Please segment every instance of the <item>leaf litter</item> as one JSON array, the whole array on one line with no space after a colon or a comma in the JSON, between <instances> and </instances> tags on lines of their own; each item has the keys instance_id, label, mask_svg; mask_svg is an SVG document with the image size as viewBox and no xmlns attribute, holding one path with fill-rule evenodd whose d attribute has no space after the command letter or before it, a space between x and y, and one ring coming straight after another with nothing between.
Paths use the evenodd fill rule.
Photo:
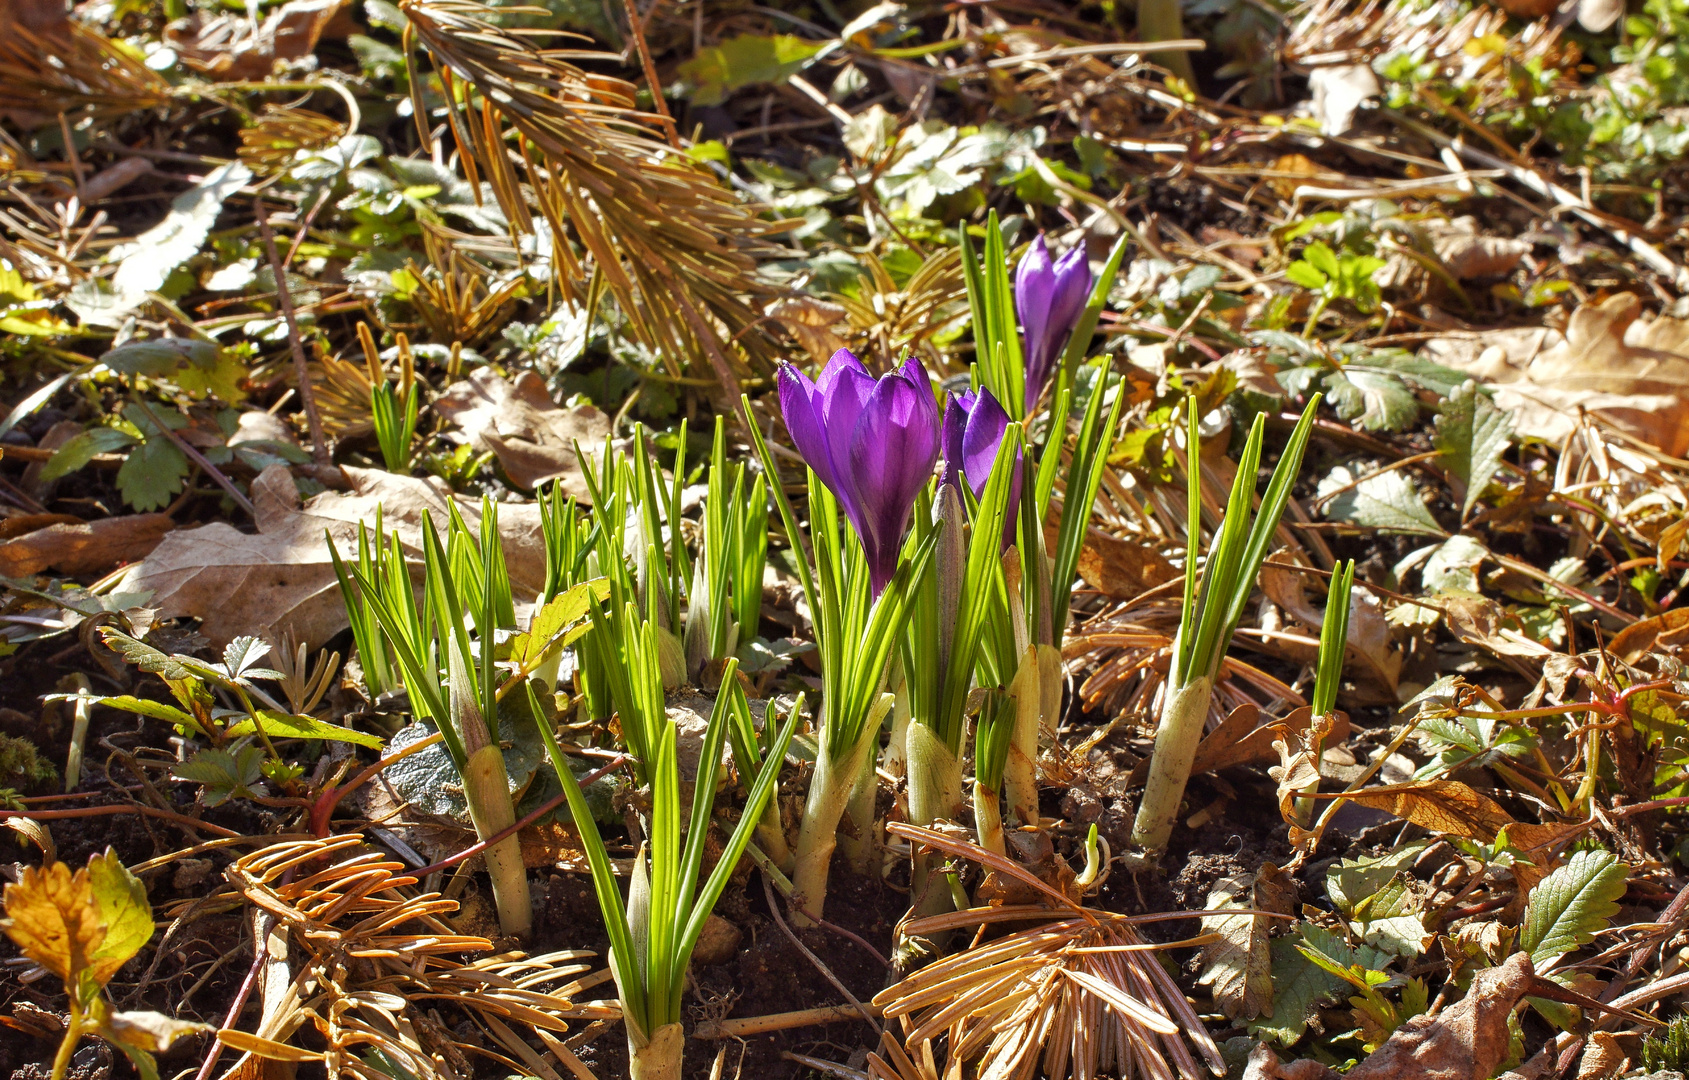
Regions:
<instances>
[{"instance_id":1,"label":"leaf litter","mask_svg":"<svg viewBox=\"0 0 1689 1080\"><path fill-rule=\"evenodd\" d=\"M1127 254L1074 358L1071 437L1093 394L1122 409L1076 556L1063 696L1036 737L1034 813L997 853L964 842L972 810L913 833L897 790L854 836L888 867L827 914L879 954L825 927L783 937L750 874L785 881L768 827L712 915L748 932L689 976L686 1025L749 1023L740 1075L772 1074L817 1051L875 1077L1148 1075L1594 1077L1689 1065L1680 964L1689 730L1683 715L1689 411L1683 173L1687 11L1680 0L1567 6L1391 0L1185 7L1199 63L1153 49L1130 12L756 9L716 28L681 10L504 9L458 0L292 1L240 13L174 0L160 7L0 12L0 576L0 802L32 847L6 886L10 965L0 1067L19 1076L90 1037L137 1071L322 1067L337 1075L625 1077L617 986L560 778L507 691L492 708L539 929L533 941L498 940L482 862L469 805L419 688L363 646L329 551L396 542L391 581L423 584L427 527L471 537L494 506L514 628L482 633L470 548L447 540L480 657L533 680L622 874L641 866L655 795L628 775L628 703L593 701L590 646L546 652L562 584L607 572L602 537L546 532L549 499L582 510L622 489L606 463L650 456L616 556L644 568L634 610L650 620L690 793L724 670L780 712L824 675L786 521L768 517L770 566L727 601L698 594L721 533L706 472L715 417L728 460L784 440L770 388L780 361L821 366L841 346L882 365L911 353L955 391L983 356L955 231L982 246L994 210L1010 257L1040 232L1097 270L1123 236ZM1129 837L1177 651L1184 566L1211 548L1250 424L1265 416L1272 454L1316 390L1327 401L1238 635L1220 666L1169 855L1146 867ZM1346 558L1358 563L1332 710L1314 716L1328 582ZM797 822L817 735L799 728L771 820ZM855 999L880 1019L832 1019L822 1043L772 1015ZM1069 477L1029 475L1054 554ZM736 647L700 662L704 614L732 607ZM767 734L757 711L722 753L727 786ZM994 704L972 700L961 763L972 780ZM938 852L947 899L917 893L909 856ZM796 471L776 477L810 530L819 503ZM713 858L735 818L724 797L705 846ZM1190 412L1203 445L1195 488L1186 487ZM100 832L117 813L147 818L147 831ZM586 34L562 53L529 30Z\"/></svg>"}]
</instances>

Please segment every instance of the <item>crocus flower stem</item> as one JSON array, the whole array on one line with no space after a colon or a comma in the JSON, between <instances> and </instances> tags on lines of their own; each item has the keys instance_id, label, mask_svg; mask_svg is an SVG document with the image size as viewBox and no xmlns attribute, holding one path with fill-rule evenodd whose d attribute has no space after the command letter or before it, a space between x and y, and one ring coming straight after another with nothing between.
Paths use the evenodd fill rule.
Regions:
<instances>
[{"instance_id":1,"label":"crocus flower stem","mask_svg":"<svg viewBox=\"0 0 1689 1080\"><path fill-rule=\"evenodd\" d=\"M838 827L866 754L872 756L893 696L884 693L887 662L908 618L911 597L930 567L937 530L904 548L902 535L919 492L930 480L939 442L937 403L923 369L913 359L876 381L853 355L841 350L814 383L789 366L780 375L781 403L788 430L809 467L809 538L814 566L800 559L800 572L814 621L824 689L818 734L819 752L794 861L794 885L803 900L799 923L823 914L829 865ZM798 545L803 534L760 430L750 430L788 537ZM860 545L849 545L839 517L848 519Z\"/></svg>"}]
</instances>

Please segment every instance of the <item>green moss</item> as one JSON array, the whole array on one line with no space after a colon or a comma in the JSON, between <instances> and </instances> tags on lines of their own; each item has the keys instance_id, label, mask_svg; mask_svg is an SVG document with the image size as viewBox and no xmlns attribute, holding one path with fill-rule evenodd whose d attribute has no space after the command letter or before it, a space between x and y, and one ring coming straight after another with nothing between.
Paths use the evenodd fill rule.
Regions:
<instances>
[{"instance_id":1,"label":"green moss","mask_svg":"<svg viewBox=\"0 0 1689 1080\"><path fill-rule=\"evenodd\" d=\"M1644 1041L1641 1048L1641 1058L1644 1068L1650 1071L1680 1070L1689 1064L1689 1017L1681 1017L1672 1021L1664 1031L1656 1035L1649 1035Z\"/></svg>"},{"instance_id":2,"label":"green moss","mask_svg":"<svg viewBox=\"0 0 1689 1080\"><path fill-rule=\"evenodd\" d=\"M23 738L0 734L0 787L7 787L26 792L55 781L59 774L55 766L41 754L35 744Z\"/></svg>"}]
</instances>

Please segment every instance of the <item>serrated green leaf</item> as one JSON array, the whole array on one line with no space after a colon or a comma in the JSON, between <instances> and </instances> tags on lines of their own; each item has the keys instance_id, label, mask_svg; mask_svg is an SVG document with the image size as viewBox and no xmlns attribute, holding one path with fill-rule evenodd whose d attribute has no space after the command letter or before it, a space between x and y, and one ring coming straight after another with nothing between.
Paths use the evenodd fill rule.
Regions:
<instances>
[{"instance_id":1,"label":"serrated green leaf","mask_svg":"<svg viewBox=\"0 0 1689 1080\"><path fill-rule=\"evenodd\" d=\"M381 748L382 742L378 736L325 722L314 717L288 714L272 710L262 710L254 716L240 721L228 729L228 736L235 737L252 734L259 730L270 738L294 738L344 742L376 749Z\"/></svg>"},{"instance_id":2,"label":"serrated green leaf","mask_svg":"<svg viewBox=\"0 0 1689 1080\"><path fill-rule=\"evenodd\" d=\"M175 767L170 774L175 778L204 785L201 799L207 808L215 807L233 797L253 795L251 787L260 781L265 753L261 747L238 744L231 748L210 748L199 751L193 758Z\"/></svg>"},{"instance_id":3,"label":"serrated green leaf","mask_svg":"<svg viewBox=\"0 0 1689 1080\"><path fill-rule=\"evenodd\" d=\"M581 583L554 598L533 616L528 630L513 639L510 658L519 671L531 671L538 667L547 653L570 644L590 628L590 624L583 621L588 609L589 597L596 596L602 601L608 597L608 579L597 579Z\"/></svg>"},{"instance_id":4,"label":"serrated green leaf","mask_svg":"<svg viewBox=\"0 0 1689 1080\"><path fill-rule=\"evenodd\" d=\"M1331 519L1377 528L1383 531L1441 536L1445 534L1427 509L1414 482L1399 470L1384 472L1354 484L1356 474L1347 466L1337 466L1319 485L1320 496L1343 489L1327 503L1326 514Z\"/></svg>"},{"instance_id":5,"label":"serrated green leaf","mask_svg":"<svg viewBox=\"0 0 1689 1080\"><path fill-rule=\"evenodd\" d=\"M1529 953L1536 968L1541 971L1566 954L1590 941L1618 911L1617 901L1626 891L1629 866L1606 851L1587 850L1578 852L1542 880L1531 893L1521 927L1520 948Z\"/></svg>"},{"instance_id":6,"label":"serrated green leaf","mask_svg":"<svg viewBox=\"0 0 1689 1080\"><path fill-rule=\"evenodd\" d=\"M112 452L134 444L138 440L130 433L118 427L98 427L83 432L64 443L43 466L41 477L43 481L55 480L81 469L99 454Z\"/></svg>"},{"instance_id":7,"label":"serrated green leaf","mask_svg":"<svg viewBox=\"0 0 1689 1080\"><path fill-rule=\"evenodd\" d=\"M185 369L192 367L211 367L215 362L220 349L215 342L183 338L163 338L132 342L109 351L100 357L100 363L117 374L174 378Z\"/></svg>"},{"instance_id":8,"label":"serrated green leaf","mask_svg":"<svg viewBox=\"0 0 1689 1080\"><path fill-rule=\"evenodd\" d=\"M1311 290L1321 290L1327 283L1327 277L1309 262L1303 261L1298 261L1290 264L1286 269L1286 277L1293 283Z\"/></svg>"},{"instance_id":9,"label":"serrated green leaf","mask_svg":"<svg viewBox=\"0 0 1689 1080\"><path fill-rule=\"evenodd\" d=\"M1421 569L1421 582L1428 594L1455 591L1479 593L1478 567L1490 554L1480 542L1466 534L1451 537L1432 552Z\"/></svg>"},{"instance_id":10,"label":"serrated green leaf","mask_svg":"<svg viewBox=\"0 0 1689 1080\"><path fill-rule=\"evenodd\" d=\"M1341 265L1334 251L1322 241L1314 241L1305 248L1302 254L1302 259L1328 278L1334 278L1340 273Z\"/></svg>"},{"instance_id":11,"label":"serrated green leaf","mask_svg":"<svg viewBox=\"0 0 1689 1080\"><path fill-rule=\"evenodd\" d=\"M188 460L177 447L166 439L160 437L146 440L133 450L118 471L115 481L126 504L143 512L164 509L180 491L190 468Z\"/></svg>"},{"instance_id":12,"label":"serrated green leaf","mask_svg":"<svg viewBox=\"0 0 1689 1080\"><path fill-rule=\"evenodd\" d=\"M261 639L251 636L241 636L233 639L225 646L223 658L228 674L233 677L240 678L271 651L271 646Z\"/></svg>"},{"instance_id":13,"label":"serrated green leaf","mask_svg":"<svg viewBox=\"0 0 1689 1080\"><path fill-rule=\"evenodd\" d=\"M1389 953L1411 959L1423 951L1429 935L1420 916L1420 903L1410 885L1408 875L1404 871L1396 875L1380 889L1354 905L1354 920L1352 927L1366 943Z\"/></svg>"},{"instance_id":14,"label":"serrated green leaf","mask_svg":"<svg viewBox=\"0 0 1689 1080\"><path fill-rule=\"evenodd\" d=\"M116 652L128 663L147 673L159 675L167 680L180 681L189 681L198 679L197 674L178 659L161 651L150 645L111 628L101 628L103 642Z\"/></svg>"},{"instance_id":15,"label":"serrated green leaf","mask_svg":"<svg viewBox=\"0 0 1689 1080\"><path fill-rule=\"evenodd\" d=\"M1462 501L1462 521L1468 516L1498 468L1512 437L1513 427L1510 415L1498 409L1478 389L1475 383L1469 380L1451 392L1439 411L1433 443L1439 453L1439 459L1448 471L1457 497Z\"/></svg>"},{"instance_id":16,"label":"serrated green leaf","mask_svg":"<svg viewBox=\"0 0 1689 1080\"><path fill-rule=\"evenodd\" d=\"M1353 916L1358 905L1379 891L1398 873L1410 867L1425 849L1426 843L1421 841L1405 845L1377 858L1343 859L1328 869L1326 880L1327 893L1339 911L1348 916Z\"/></svg>"},{"instance_id":17,"label":"serrated green leaf","mask_svg":"<svg viewBox=\"0 0 1689 1080\"><path fill-rule=\"evenodd\" d=\"M1251 1036L1289 1046L1300 1039L1319 1006L1341 1000L1351 989L1348 983L1331 975L1296 949L1300 942L1328 956L1335 952L1352 960L1353 952L1337 935L1314 924L1303 923L1300 935L1282 937L1271 940L1273 999L1272 1015L1251 1022L1247 1028Z\"/></svg>"},{"instance_id":18,"label":"serrated green leaf","mask_svg":"<svg viewBox=\"0 0 1689 1080\"><path fill-rule=\"evenodd\" d=\"M1345 420L1357 421L1367 430L1404 431L1418 419L1419 404L1414 392L1393 374L1358 368L1345 368L1327 375L1324 385L1338 415Z\"/></svg>"}]
</instances>

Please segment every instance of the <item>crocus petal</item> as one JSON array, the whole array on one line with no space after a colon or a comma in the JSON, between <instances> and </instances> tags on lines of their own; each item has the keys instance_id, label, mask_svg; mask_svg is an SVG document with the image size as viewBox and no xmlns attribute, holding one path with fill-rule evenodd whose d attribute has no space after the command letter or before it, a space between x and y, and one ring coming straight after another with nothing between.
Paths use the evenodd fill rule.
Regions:
<instances>
[{"instance_id":1,"label":"crocus petal","mask_svg":"<svg viewBox=\"0 0 1689 1080\"><path fill-rule=\"evenodd\" d=\"M942 424L941 440L944 462L941 484L959 487L962 480L963 440L969 414L978 396L971 392L961 395L951 393L948 398Z\"/></svg>"},{"instance_id":2,"label":"crocus petal","mask_svg":"<svg viewBox=\"0 0 1689 1080\"><path fill-rule=\"evenodd\" d=\"M1060 259L1052 262L1045 239L1040 235L1017 266L1015 300L1022 331L1026 407L1030 412L1054 372L1062 351L1089 298L1093 280L1083 243L1077 244Z\"/></svg>"},{"instance_id":3,"label":"crocus petal","mask_svg":"<svg viewBox=\"0 0 1689 1080\"><path fill-rule=\"evenodd\" d=\"M1008 415L989 390L982 388L972 409L968 414L959 449L962 469L976 498L980 496L986 485L1007 427L1010 421Z\"/></svg>"},{"instance_id":4,"label":"crocus petal","mask_svg":"<svg viewBox=\"0 0 1689 1080\"><path fill-rule=\"evenodd\" d=\"M778 369L778 383L782 416L794 445L800 455L829 489L837 487L832 469L827 436L820 410L816 384L793 365L785 364Z\"/></svg>"},{"instance_id":5,"label":"crocus petal","mask_svg":"<svg viewBox=\"0 0 1689 1080\"><path fill-rule=\"evenodd\" d=\"M849 441L849 480L863 518L858 528L868 560L872 592L877 597L894 574L902 540L917 495L929 479L939 454L940 426L936 402L928 378L913 357L903 368L878 380Z\"/></svg>"}]
</instances>

